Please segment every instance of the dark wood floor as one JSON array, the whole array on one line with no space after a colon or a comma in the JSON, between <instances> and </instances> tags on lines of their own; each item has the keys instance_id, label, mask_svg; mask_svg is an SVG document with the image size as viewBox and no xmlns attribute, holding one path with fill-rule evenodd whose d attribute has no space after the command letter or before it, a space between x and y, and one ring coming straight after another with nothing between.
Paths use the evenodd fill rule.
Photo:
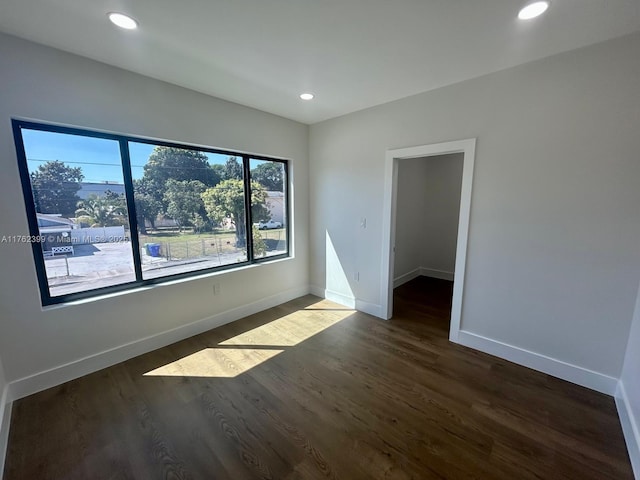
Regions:
<instances>
[{"instance_id":1,"label":"dark wood floor","mask_svg":"<svg viewBox=\"0 0 640 480\"><path fill-rule=\"evenodd\" d=\"M633 479L613 398L447 342L451 283L422 277L396 290L396 315L391 322L382 321L309 295L237 322L15 402L5 474L5 479L254 479L428 479L432 478L527 479Z\"/></svg>"}]
</instances>

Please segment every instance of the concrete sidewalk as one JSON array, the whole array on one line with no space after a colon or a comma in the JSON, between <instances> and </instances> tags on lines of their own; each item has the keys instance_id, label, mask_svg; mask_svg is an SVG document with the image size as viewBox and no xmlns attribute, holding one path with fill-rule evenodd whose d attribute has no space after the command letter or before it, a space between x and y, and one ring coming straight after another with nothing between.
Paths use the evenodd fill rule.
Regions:
<instances>
[{"instance_id":1,"label":"concrete sidewalk","mask_svg":"<svg viewBox=\"0 0 640 480\"><path fill-rule=\"evenodd\" d=\"M133 256L130 242L119 242L117 243L98 243L90 245L80 245L74 246L74 255L50 257L45 259L45 264L51 295L55 296L121 284L135 281L135 273L133 265ZM237 263L246 260L246 256L241 252L218 254L210 256L182 260L168 261L162 257L150 257L143 249L141 253L143 275L144 279L150 279Z\"/></svg>"}]
</instances>

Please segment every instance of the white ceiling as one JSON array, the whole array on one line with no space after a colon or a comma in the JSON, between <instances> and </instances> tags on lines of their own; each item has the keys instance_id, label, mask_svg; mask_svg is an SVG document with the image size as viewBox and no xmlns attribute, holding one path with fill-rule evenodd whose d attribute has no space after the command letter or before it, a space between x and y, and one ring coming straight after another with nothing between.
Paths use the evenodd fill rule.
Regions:
<instances>
[{"instance_id":1,"label":"white ceiling","mask_svg":"<svg viewBox=\"0 0 640 480\"><path fill-rule=\"evenodd\" d=\"M38 42L198 91L306 123L314 123L376 105L640 30L640 0L552 0L552 6L544 16L524 23L516 18L519 8L527 2L516 0L121 0L92 1L62 0L0 0L0 31ZM140 22L138 31L124 31L107 22L106 12L125 11ZM297 96L306 90L314 93L317 99L304 103Z\"/></svg>"}]
</instances>

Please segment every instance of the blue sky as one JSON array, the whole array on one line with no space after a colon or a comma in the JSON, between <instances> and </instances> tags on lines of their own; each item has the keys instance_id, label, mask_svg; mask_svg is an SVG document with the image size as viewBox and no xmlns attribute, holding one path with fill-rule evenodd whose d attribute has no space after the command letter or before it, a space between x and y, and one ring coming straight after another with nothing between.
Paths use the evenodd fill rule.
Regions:
<instances>
[{"instance_id":1,"label":"blue sky","mask_svg":"<svg viewBox=\"0 0 640 480\"><path fill-rule=\"evenodd\" d=\"M22 133L29 171L37 170L38 166L48 161L59 160L71 167L81 167L85 182L101 182L105 181L123 183L123 176L120 156L119 143L114 140L26 129L22 129ZM133 179L141 178L144 172L143 167L146 163L155 145L134 142L130 142L129 147ZM210 164L224 164L229 157L225 155L206 153Z\"/></svg>"}]
</instances>

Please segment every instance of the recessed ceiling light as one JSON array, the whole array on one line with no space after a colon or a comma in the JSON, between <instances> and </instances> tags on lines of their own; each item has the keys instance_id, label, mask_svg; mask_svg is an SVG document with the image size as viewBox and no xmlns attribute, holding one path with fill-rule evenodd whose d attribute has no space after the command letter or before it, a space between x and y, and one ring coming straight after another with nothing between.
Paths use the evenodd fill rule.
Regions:
<instances>
[{"instance_id":1,"label":"recessed ceiling light","mask_svg":"<svg viewBox=\"0 0 640 480\"><path fill-rule=\"evenodd\" d=\"M138 22L134 19L122 13L113 12L108 14L109 19L112 23L121 28L131 30L138 28Z\"/></svg>"},{"instance_id":2,"label":"recessed ceiling light","mask_svg":"<svg viewBox=\"0 0 640 480\"><path fill-rule=\"evenodd\" d=\"M301 99L304 100L312 100L314 97L314 95L310 93L302 93L300 96Z\"/></svg>"},{"instance_id":3,"label":"recessed ceiling light","mask_svg":"<svg viewBox=\"0 0 640 480\"><path fill-rule=\"evenodd\" d=\"M517 17L522 20L527 20L532 19L541 15L548 9L550 5L550 1L537 1L527 5L521 9Z\"/></svg>"}]
</instances>

